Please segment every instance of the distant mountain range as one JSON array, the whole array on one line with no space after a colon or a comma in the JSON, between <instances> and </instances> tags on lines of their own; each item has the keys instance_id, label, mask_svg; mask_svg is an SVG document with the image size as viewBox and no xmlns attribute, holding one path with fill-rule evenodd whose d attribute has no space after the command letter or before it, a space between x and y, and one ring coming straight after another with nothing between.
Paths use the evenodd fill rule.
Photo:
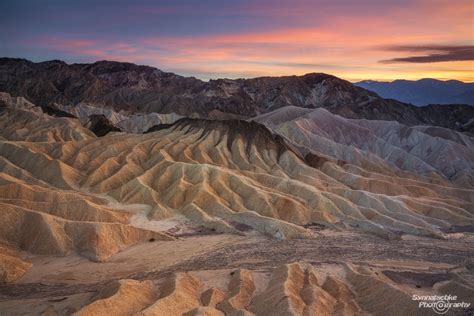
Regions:
<instances>
[{"instance_id":1,"label":"distant mountain range","mask_svg":"<svg viewBox=\"0 0 474 316\"><path fill-rule=\"evenodd\" d=\"M471 133L474 114L474 107L463 105L418 107L395 100L382 98L374 93L331 75L322 73L312 73L301 76L263 77L248 79L218 79L205 82L193 77L185 77L150 67L121 62L101 61L89 64L70 64L57 60L35 63L24 59L0 58L0 91L25 98L42 108L68 106L84 103L97 107L107 108L132 114L137 113L175 113L179 115L190 117L226 119L233 118L251 118L287 106L294 106L304 108L324 108L345 118L396 121L406 125L435 125Z\"/></svg>"},{"instance_id":2,"label":"distant mountain range","mask_svg":"<svg viewBox=\"0 0 474 316\"><path fill-rule=\"evenodd\" d=\"M409 103L419 106L424 106L430 104L465 104L474 105L474 83L465 83L460 81L454 80L443 81L434 79L422 79L417 81L401 80L397 80L390 82L383 82L368 80L355 83L356 86L372 91L384 98L394 99L402 102Z\"/></svg>"}]
</instances>

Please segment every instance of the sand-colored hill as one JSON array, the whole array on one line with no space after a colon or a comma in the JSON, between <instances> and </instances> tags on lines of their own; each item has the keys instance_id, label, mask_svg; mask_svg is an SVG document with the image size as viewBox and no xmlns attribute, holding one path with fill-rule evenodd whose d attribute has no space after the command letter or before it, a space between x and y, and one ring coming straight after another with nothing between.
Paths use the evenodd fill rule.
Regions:
<instances>
[{"instance_id":1,"label":"sand-colored hill","mask_svg":"<svg viewBox=\"0 0 474 316\"><path fill-rule=\"evenodd\" d=\"M36 304L31 310L36 313L94 315L280 315L424 314L412 299L412 294L455 293L467 299L473 295L472 273L466 261L453 268L453 252L462 252L463 260L469 251L469 230L474 224L474 192L472 184L472 139L464 135L437 128L407 127L389 122L342 119L323 110L285 109L258 119L267 125L239 120L214 121L198 119L182 119L171 124L159 125L146 134L110 133L103 137L96 137L75 118L53 117L42 113L10 106L2 108L0 140L0 263L1 281L14 284L0 285L0 307L8 311L24 311L23 296ZM366 262L370 253L385 258L396 249L403 250L408 238L420 238L423 257L449 249L451 240L458 241L445 257L449 264L420 268L423 264L406 263L395 264L396 268L383 268L375 262ZM336 255L332 252L334 245L323 250L314 248L323 228L338 233L353 231L378 241L371 243L355 235L337 242ZM192 240L192 235L209 235L207 241ZM439 247L426 249L435 240ZM200 253L210 247L216 253ZM27 287L33 278L35 283L34 289ZM435 274L429 269L439 267Z\"/></svg>"},{"instance_id":2,"label":"sand-colored hill","mask_svg":"<svg viewBox=\"0 0 474 316\"><path fill-rule=\"evenodd\" d=\"M164 114L153 113L131 114L123 111L119 112L114 111L114 110L81 102L80 104L66 106L58 104L55 105L57 108L73 115L79 119L84 126L90 121L90 115L102 115L115 126L126 133L132 133L141 134L145 132L155 125L164 124L171 124L183 117L174 113Z\"/></svg>"},{"instance_id":3,"label":"sand-colored hill","mask_svg":"<svg viewBox=\"0 0 474 316\"><path fill-rule=\"evenodd\" d=\"M75 140L93 139L95 136L92 132L82 126L77 119L53 117L43 113L38 107L34 110L10 107L0 107L0 135L4 140L19 141L48 142L57 142Z\"/></svg>"},{"instance_id":4,"label":"sand-colored hill","mask_svg":"<svg viewBox=\"0 0 474 316\"><path fill-rule=\"evenodd\" d=\"M144 309L153 303L157 299L157 294L153 284L151 281L146 281L140 282L133 280L121 280L117 281L113 281L109 284L100 290L96 296L92 298L93 302L72 315L81 316L104 315L108 314L119 315L132 315Z\"/></svg>"},{"instance_id":5,"label":"sand-colored hill","mask_svg":"<svg viewBox=\"0 0 474 316\"><path fill-rule=\"evenodd\" d=\"M84 306L74 315L101 315L115 311L119 315L297 315L303 316L320 315L432 315L434 311L430 308L418 308L418 302L412 299L412 295L444 295L448 286L452 293L458 293L460 300L474 294L471 284L454 271L450 276L418 270L395 271L381 267L338 263L318 266L302 262L295 262L272 268L268 271L234 270L224 276L218 270L213 278L200 272L190 273L178 273L158 282L126 280L117 281L97 290L97 294L88 301L83 302ZM209 305L208 293L221 293L213 305ZM217 282L225 287L220 289L211 286ZM423 278L431 281L421 283Z\"/></svg>"},{"instance_id":6,"label":"sand-colored hill","mask_svg":"<svg viewBox=\"0 0 474 316\"><path fill-rule=\"evenodd\" d=\"M165 219L182 218L192 224L222 233L247 234L257 233L281 239L309 237L310 233L304 225L318 224L337 229L356 229L388 237L406 234L440 237L454 225L472 225L474 221L472 213L474 196L472 188L455 185L441 176L429 177L397 175L397 170L385 165L376 172L348 163L315 155L303 158L279 136L274 135L262 125L243 121L213 121L186 119L158 131L143 135L117 135L66 142L0 142L0 160L2 164L0 197L4 210L1 214L3 222L12 223L1 233L1 241L34 253L65 255L73 251L95 260L104 260L128 245L151 239L169 239L160 223Z\"/></svg>"},{"instance_id":7,"label":"sand-colored hill","mask_svg":"<svg viewBox=\"0 0 474 316\"><path fill-rule=\"evenodd\" d=\"M153 127L162 124L171 124L183 117L174 113L166 114L151 113L145 114L131 114L124 112L116 112L110 109L83 103L71 106L66 106L58 104L43 109L22 97L11 97L9 93L0 92L0 109L2 113L0 123L2 130L1 136L10 140L38 141L49 142L87 139L94 138L94 133L102 136L113 130L129 133L141 134ZM110 127L98 126L109 123ZM104 122L95 122L101 118ZM104 129L97 133L97 129Z\"/></svg>"},{"instance_id":8,"label":"sand-colored hill","mask_svg":"<svg viewBox=\"0 0 474 316\"><path fill-rule=\"evenodd\" d=\"M472 180L474 173L474 139L464 134L447 129L437 127L421 126L409 127L396 122L370 120L348 119L332 114L324 109L311 110L294 107L287 107L252 119L265 125L281 135L301 149L303 153L312 152L332 157L374 171L404 170L423 175L431 175L438 173L448 178L454 179L463 178L458 181L463 187L466 181L469 187L473 186Z\"/></svg>"},{"instance_id":9,"label":"sand-colored hill","mask_svg":"<svg viewBox=\"0 0 474 316\"><path fill-rule=\"evenodd\" d=\"M31 263L26 261L22 259L17 251L13 249L8 246L0 244L0 284L15 281L21 278L32 265Z\"/></svg>"},{"instance_id":10,"label":"sand-colored hill","mask_svg":"<svg viewBox=\"0 0 474 316\"><path fill-rule=\"evenodd\" d=\"M25 110L39 114L43 113L42 109L29 101L26 98L22 97L13 97L8 93L4 92L0 92L0 107L8 107Z\"/></svg>"}]
</instances>

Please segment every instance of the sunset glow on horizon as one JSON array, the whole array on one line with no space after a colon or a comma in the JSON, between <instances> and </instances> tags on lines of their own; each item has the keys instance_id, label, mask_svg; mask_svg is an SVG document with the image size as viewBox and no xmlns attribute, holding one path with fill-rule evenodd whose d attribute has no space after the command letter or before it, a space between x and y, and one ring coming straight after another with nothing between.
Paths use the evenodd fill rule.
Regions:
<instances>
[{"instance_id":1,"label":"sunset glow on horizon","mask_svg":"<svg viewBox=\"0 0 474 316\"><path fill-rule=\"evenodd\" d=\"M185 1L121 1L48 1L2 1L0 9L4 17L0 22L0 57L19 57L37 61L60 59L70 63L93 62L99 60L115 60L153 66L163 70L204 79L268 76L299 75L311 72L324 72L352 81L434 78L444 80L452 79L474 82L474 1L462 0L378 1L374 0L352 1L347 0L337 1Z\"/></svg>"}]
</instances>

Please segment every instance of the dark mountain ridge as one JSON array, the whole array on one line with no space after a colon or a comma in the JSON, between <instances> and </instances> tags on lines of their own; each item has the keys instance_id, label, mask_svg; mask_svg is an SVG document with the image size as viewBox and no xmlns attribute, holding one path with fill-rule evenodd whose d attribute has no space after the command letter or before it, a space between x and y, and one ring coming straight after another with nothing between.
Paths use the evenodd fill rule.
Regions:
<instances>
[{"instance_id":1,"label":"dark mountain ridge","mask_svg":"<svg viewBox=\"0 0 474 316\"><path fill-rule=\"evenodd\" d=\"M85 102L99 106L112 108L117 111L123 110L130 113L141 112L175 113L187 116L193 115L205 118L214 110L246 117L251 117L290 105L308 108L323 107L336 114L350 118L360 118L384 120L395 120L408 125L435 125L469 132L473 127L465 128L474 116L474 108L464 105L455 105L448 107L429 106L420 108L394 100L381 98L375 93L356 86L349 82L327 74L319 73L312 73L301 76L263 77L248 79L218 79L205 82L193 77L186 77L162 71L152 67L112 61L100 61L89 64L70 64L57 60L35 63L24 59L0 58L0 91L8 92L13 96L22 96L41 106L60 104L74 104Z\"/></svg>"},{"instance_id":2,"label":"dark mountain ridge","mask_svg":"<svg viewBox=\"0 0 474 316\"><path fill-rule=\"evenodd\" d=\"M422 106L430 104L465 104L474 105L474 83L466 83L461 81L453 80L444 81L427 78L415 81L405 80L395 80L391 82L381 82L368 80L355 83L355 85L372 91L384 98L392 98L404 102L411 103L418 106Z\"/></svg>"}]
</instances>

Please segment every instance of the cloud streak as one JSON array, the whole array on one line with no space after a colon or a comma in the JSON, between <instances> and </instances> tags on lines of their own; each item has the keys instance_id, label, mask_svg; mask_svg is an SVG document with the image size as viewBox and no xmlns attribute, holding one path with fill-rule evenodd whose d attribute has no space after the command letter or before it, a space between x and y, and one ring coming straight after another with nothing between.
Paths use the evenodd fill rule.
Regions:
<instances>
[{"instance_id":1,"label":"cloud streak","mask_svg":"<svg viewBox=\"0 0 474 316\"><path fill-rule=\"evenodd\" d=\"M389 51L419 53L425 53L425 55L420 55L394 58L378 61L383 64L402 63L434 63L441 62L464 61L470 61L474 60L474 45L462 46L436 45L425 45L423 46L396 46L388 48Z\"/></svg>"},{"instance_id":2,"label":"cloud streak","mask_svg":"<svg viewBox=\"0 0 474 316\"><path fill-rule=\"evenodd\" d=\"M222 77L236 78L240 77L298 75L310 72L326 72L353 81L364 79L391 80L399 78L416 79L424 77L445 78L474 81L471 59L473 47L428 45L432 43L454 43L468 45L472 44L472 18L474 11L471 0L362 0L357 2L349 0L252 0L230 1L208 0L204 1L184 0L178 4L172 0L137 0L132 2L124 0L84 1L79 2L48 0L39 2L32 0L0 0L0 12L5 12L5 18L0 21L0 56L21 57L37 61L60 59L70 62L92 62L105 59L144 64L185 75L197 76L203 79Z\"/></svg>"}]
</instances>

